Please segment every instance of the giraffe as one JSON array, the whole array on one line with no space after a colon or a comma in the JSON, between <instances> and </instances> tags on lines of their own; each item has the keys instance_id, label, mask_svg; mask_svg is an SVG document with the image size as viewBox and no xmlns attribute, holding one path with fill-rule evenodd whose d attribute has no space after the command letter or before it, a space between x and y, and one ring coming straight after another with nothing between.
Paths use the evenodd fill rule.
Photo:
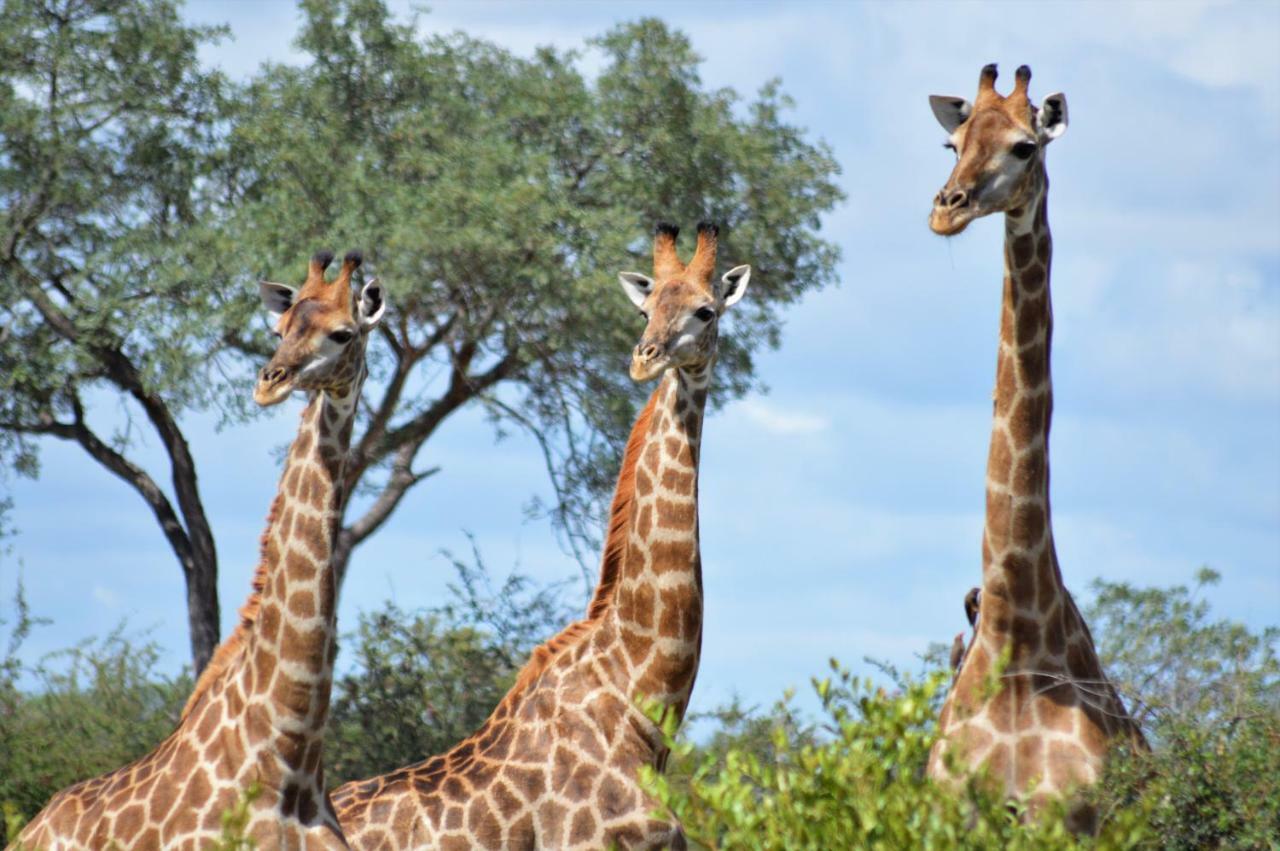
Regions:
<instances>
[{"instance_id":1,"label":"giraffe","mask_svg":"<svg viewBox=\"0 0 1280 851\"><path fill-rule=\"evenodd\" d=\"M976 622L974 635L939 718L940 738L930 756L929 773L937 779L952 779L948 756L962 769L983 767L1010 796L1024 797L1032 811L1097 779L1108 749L1118 741L1144 748L1144 737L1102 671L1088 628L1062 581L1050 523L1048 443L1052 404L1049 362L1052 322L1049 282L1051 239L1047 218L1046 146L1067 129L1067 108L1064 94L1050 94L1037 109L1028 99L1029 67L1017 68L1015 87L1006 98L995 91L996 65L983 67L976 101L934 95L929 102L958 158L953 172L935 199L929 225L936 234L958 235L972 220L999 211L1005 215L1005 268L992 432L987 471L981 595L966 596L966 610ZM1067 816L1072 829L1092 831L1097 816L1076 800ZM984 687L991 675L999 675L1000 689Z\"/></svg>"},{"instance_id":2,"label":"giraffe","mask_svg":"<svg viewBox=\"0 0 1280 851\"><path fill-rule=\"evenodd\" d=\"M253 398L261 406L277 405L297 389L311 393L272 504L250 595L234 633L220 646L198 681L173 733L152 751L127 766L60 791L18 837L17 846L29 849L202 849L219 838L222 814L235 805L243 792L256 784L259 794L251 803L246 833L262 849L343 849L348 848L325 792L322 749L336 647L335 588L330 556L343 498L341 485L356 405L364 377L366 340L385 309L380 287L370 280L353 306L350 279L362 260L358 252L349 252L335 281L326 284L323 273L334 257L322 251L310 260L308 277L301 289L263 281L259 289L281 343L257 380Z\"/></svg>"},{"instance_id":3,"label":"giraffe","mask_svg":"<svg viewBox=\"0 0 1280 851\"><path fill-rule=\"evenodd\" d=\"M679 720L688 702L699 663L703 607L697 512L697 478L702 424L721 314L744 295L751 267L738 265L713 285L718 229L699 224L697 250L687 267L676 256L677 228L659 223L654 240L654 276L622 272L623 288L647 319L646 329L632 356L630 375L636 382L662 378L631 430L613 500L599 583L585 617L536 650L511 689L479 731L446 753L372 779L345 784L332 794L339 818L354 849L685 848L680 825L651 817L657 804L637 786L637 772L645 764L662 770L667 756L658 727L636 703L645 697Z\"/></svg>"}]
</instances>

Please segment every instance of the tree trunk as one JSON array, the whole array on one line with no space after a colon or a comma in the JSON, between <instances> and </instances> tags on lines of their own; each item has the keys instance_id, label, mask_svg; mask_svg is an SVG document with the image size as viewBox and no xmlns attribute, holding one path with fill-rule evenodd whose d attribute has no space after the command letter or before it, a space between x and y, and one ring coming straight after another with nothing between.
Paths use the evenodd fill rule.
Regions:
<instances>
[{"instance_id":1,"label":"tree trunk","mask_svg":"<svg viewBox=\"0 0 1280 851\"><path fill-rule=\"evenodd\" d=\"M198 677L210 660L219 642L220 628L220 610L217 586L217 561L197 556L183 564L186 589L190 640L194 674Z\"/></svg>"}]
</instances>

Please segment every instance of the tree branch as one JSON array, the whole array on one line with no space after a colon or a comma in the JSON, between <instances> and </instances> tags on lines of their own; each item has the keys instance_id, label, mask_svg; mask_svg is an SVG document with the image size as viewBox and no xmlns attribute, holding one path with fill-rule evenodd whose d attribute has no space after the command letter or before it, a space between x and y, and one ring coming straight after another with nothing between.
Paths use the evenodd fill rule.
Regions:
<instances>
[{"instance_id":1,"label":"tree branch","mask_svg":"<svg viewBox=\"0 0 1280 851\"><path fill-rule=\"evenodd\" d=\"M191 543L169 500L147 472L110 447L89 428L84 418L84 411L80 398L73 393L71 398L74 420L69 423L60 422L48 413L42 414L39 423L0 422L0 429L31 434L47 435L79 443L94 460L131 486L143 499L151 509L185 573L190 573L194 568Z\"/></svg>"}]
</instances>

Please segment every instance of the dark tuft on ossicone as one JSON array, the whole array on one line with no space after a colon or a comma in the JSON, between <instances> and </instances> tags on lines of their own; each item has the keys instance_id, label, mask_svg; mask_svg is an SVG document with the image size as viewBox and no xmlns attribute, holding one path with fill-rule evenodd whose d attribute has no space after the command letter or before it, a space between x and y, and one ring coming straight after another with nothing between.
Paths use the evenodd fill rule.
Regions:
<instances>
[{"instance_id":1,"label":"dark tuft on ossicone","mask_svg":"<svg viewBox=\"0 0 1280 851\"><path fill-rule=\"evenodd\" d=\"M329 250L322 250L315 253L312 258L312 263L318 265L322 270L327 269L332 262L335 256L333 252Z\"/></svg>"},{"instance_id":2,"label":"dark tuft on ossicone","mask_svg":"<svg viewBox=\"0 0 1280 851\"><path fill-rule=\"evenodd\" d=\"M989 79L994 82L998 76L997 63L989 63L982 68L980 77Z\"/></svg>"},{"instance_id":3,"label":"dark tuft on ossicone","mask_svg":"<svg viewBox=\"0 0 1280 851\"><path fill-rule=\"evenodd\" d=\"M660 235L667 235L673 240L677 238L679 233L679 227L668 222L658 221L655 227L655 236Z\"/></svg>"},{"instance_id":4,"label":"dark tuft on ossicone","mask_svg":"<svg viewBox=\"0 0 1280 851\"><path fill-rule=\"evenodd\" d=\"M344 258L344 265L349 265L354 268L358 268L362 264L363 260L362 252L358 250L352 250L347 253Z\"/></svg>"},{"instance_id":5,"label":"dark tuft on ossicone","mask_svg":"<svg viewBox=\"0 0 1280 851\"><path fill-rule=\"evenodd\" d=\"M697 232L700 234L706 233L715 238L719 233L719 226L713 223L704 221L697 224Z\"/></svg>"},{"instance_id":6,"label":"dark tuft on ossicone","mask_svg":"<svg viewBox=\"0 0 1280 851\"><path fill-rule=\"evenodd\" d=\"M1025 64L1018 67L1015 73L1016 80L1026 82L1030 81L1032 72L1028 65Z\"/></svg>"}]
</instances>

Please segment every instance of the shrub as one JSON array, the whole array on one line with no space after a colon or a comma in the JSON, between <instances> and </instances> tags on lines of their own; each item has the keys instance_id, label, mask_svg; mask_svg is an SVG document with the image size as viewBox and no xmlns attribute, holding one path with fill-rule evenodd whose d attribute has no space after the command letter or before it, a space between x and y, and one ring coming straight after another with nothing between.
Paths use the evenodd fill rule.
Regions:
<instances>
[{"instance_id":1,"label":"shrub","mask_svg":"<svg viewBox=\"0 0 1280 851\"><path fill-rule=\"evenodd\" d=\"M1028 825L979 777L956 790L939 786L925 776L924 768L935 734L937 698L950 678L941 671L923 680L905 679L904 690L892 695L856 678L832 661L833 676L813 682L825 710L819 729L787 724L776 726L763 756L759 748L726 744L697 756L698 748L687 741L669 740L677 764L694 759L696 766L686 780L679 782L647 770L641 781L660 803L662 815L680 819L691 841L704 847L790 851L845 848L894 849L940 848L1071 849L1082 843L1067 833L1059 816ZM1113 814L1103 835L1086 843L1099 848L1133 847L1147 836L1137 807ZM785 702L775 709L775 718L794 717Z\"/></svg>"},{"instance_id":2,"label":"shrub","mask_svg":"<svg viewBox=\"0 0 1280 851\"><path fill-rule=\"evenodd\" d=\"M477 554L474 567L454 559L459 581L451 587L451 601L438 608L408 614L389 601L378 611L362 613L356 633L349 638L355 668L336 681L326 757L331 785L378 774L444 751L475 731L500 701L535 646L557 632L569 618L558 584L535 588L526 577L513 573L495 590Z\"/></svg>"},{"instance_id":3,"label":"shrub","mask_svg":"<svg viewBox=\"0 0 1280 851\"><path fill-rule=\"evenodd\" d=\"M1140 801L1159 843L1150 846L1171 849L1232 848L1280 848L1280 663L1276 662L1280 630L1270 627L1257 634L1240 623L1212 619L1200 592L1220 581L1217 572L1204 568L1197 575L1194 587L1136 589L1124 583L1095 582L1096 599L1088 613L1105 667L1144 723L1153 748L1150 754L1124 755L1111 762L1093 795L1104 814Z\"/></svg>"},{"instance_id":4,"label":"shrub","mask_svg":"<svg viewBox=\"0 0 1280 851\"><path fill-rule=\"evenodd\" d=\"M55 792L77 781L120 767L150 750L172 731L193 681L185 672L172 679L155 671L160 652L154 642L127 634L122 625L103 639L86 641L70 649L50 654L32 667L21 665L16 654L21 641L34 622L27 613L19 591L18 617L4 664L0 664L0 801L10 805L14 814L29 818L41 809ZM18 688L22 678L38 684L29 692Z\"/></svg>"}]
</instances>

